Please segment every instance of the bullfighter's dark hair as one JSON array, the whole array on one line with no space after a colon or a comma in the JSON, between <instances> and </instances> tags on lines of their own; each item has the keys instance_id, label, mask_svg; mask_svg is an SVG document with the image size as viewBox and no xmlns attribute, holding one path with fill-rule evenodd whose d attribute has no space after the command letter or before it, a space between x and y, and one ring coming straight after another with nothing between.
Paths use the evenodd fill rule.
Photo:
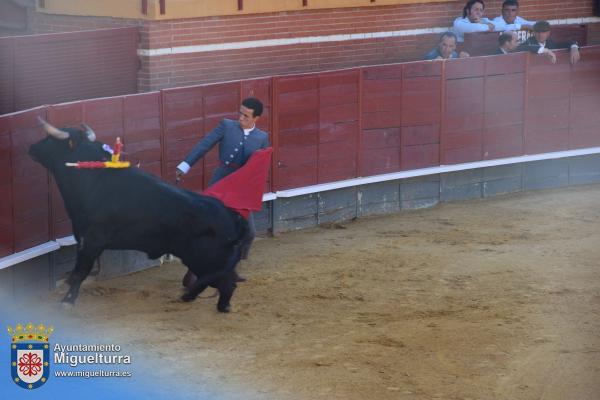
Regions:
<instances>
[{"instance_id":1,"label":"bullfighter's dark hair","mask_svg":"<svg viewBox=\"0 0 600 400\"><path fill-rule=\"evenodd\" d=\"M457 41L457 37L455 33L450 31L445 31L447 32L442 33L439 38L438 43L440 43L444 40L443 39L447 37L452 38L456 41Z\"/></svg>"},{"instance_id":2,"label":"bullfighter's dark hair","mask_svg":"<svg viewBox=\"0 0 600 400\"><path fill-rule=\"evenodd\" d=\"M500 34L498 39L499 45L500 47L507 43L511 41L513 37L513 34L510 32L502 32L504 33Z\"/></svg>"},{"instance_id":3,"label":"bullfighter's dark hair","mask_svg":"<svg viewBox=\"0 0 600 400\"><path fill-rule=\"evenodd\" d=\"M256 98L252 97L248 97L242 101L242 106L253 110L253 117L257 117L262 115L263 109L263 105L261 101Z\"/></svg>"},{"instance_id":4,"label":"bullfighter's dark hair","mask_svg":"<svg viewBox=\"0 0 600 400\"><path fill-rule=\"evenodd\" d=\"M478 3L482 4L484 10L485 8L485 4L483 0L469 0L466 4L463 9L463 18L466 18L469 12L474 4Z\"/></svg>"},{"instance_id":5,"label":"bullfighter's dark hair","mask_svg":"<svg viewBox=\"0 0 600 400\"><path fill-rule=\"evenodd\" d=\"M516 0L505 0L502 5L502 9L503 8L506 6L514 6L519 7L519 2Z\"/></svg>"}]
</instances>

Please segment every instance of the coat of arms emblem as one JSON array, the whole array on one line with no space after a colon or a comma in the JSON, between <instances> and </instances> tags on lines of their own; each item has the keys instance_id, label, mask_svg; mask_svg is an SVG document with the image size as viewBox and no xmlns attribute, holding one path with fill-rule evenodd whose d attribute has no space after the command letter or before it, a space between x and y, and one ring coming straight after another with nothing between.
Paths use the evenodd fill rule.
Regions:
<instances>
[{"instance_id":1,"label":"coat of arms emblem","mask_svg":"<svg viewBox=\"0 0 600 400\"><path fill-rule=\"evenodd\" d=\"M30 322L24 327L20 324L16 325L15 329L8 327L8 332L11 337L11 370L12 380L19 386L26 389L35 389L43 385L49 378L50 355L48 338L54 330L51 326L47 328L42 324L35 326Z\"/></svg>"}]
</instances>

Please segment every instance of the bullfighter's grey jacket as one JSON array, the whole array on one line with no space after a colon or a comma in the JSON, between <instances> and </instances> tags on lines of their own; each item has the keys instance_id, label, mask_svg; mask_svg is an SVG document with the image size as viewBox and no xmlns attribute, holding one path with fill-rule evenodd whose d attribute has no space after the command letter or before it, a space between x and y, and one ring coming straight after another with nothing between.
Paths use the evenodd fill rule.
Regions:
<instances>
[{"instance_id":1,"label":"bullfighter's grey jacket","mask_svg":"<svg viewBox=\"0 0 600 400\"><path fill-rule=\"evenodd\" d=\"M219 142L219 159L221 164L215 171L211 179L210 184L214 183L236 170L241 166L245 164L252 154L257 150L269 147L269 141L267 133L255 127L253 129L243 130L238 121L223 119L217 127L206 135L192 150L185 159L177 168L185 173L201 158Z\"/></svg>"}]
</instances>

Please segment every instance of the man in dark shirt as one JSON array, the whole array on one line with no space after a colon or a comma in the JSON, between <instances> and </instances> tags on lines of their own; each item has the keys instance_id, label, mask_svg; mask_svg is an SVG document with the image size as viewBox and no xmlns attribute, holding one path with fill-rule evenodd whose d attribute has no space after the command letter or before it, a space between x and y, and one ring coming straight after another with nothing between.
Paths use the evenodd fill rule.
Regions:
<instances>
[{"instance_id":1,"label":"man in dark shirt","mask_svg":"<svg viewBox=\"0 0 600 400\"><path fill-rule=\"evenodd\" d=\"M513 31L506 31L501 34L498 39L499 47L496 48L490 55L508 54L514 51L519 45L517 33Z\"/></svg>"},{"instance_id":2,"label":"man in dark shirt","mask_svg":"<svg viewBox=\"0 0 600 400\"><path fill-rule=\"evenodd\" d=\"M537 21L533 27L533 36L529 37L525 43L517 48L517 51L528 51L540 54L554 54L551 50L558 49L566 49L570 48L570 60L571 64L575 64L580 60L579 47L576 42L566 43L555 43L550 37L551 34L550 29L550 24L546 21ZM554 58L554 63L555 61L555 55Z\"/></svg>"}]
</instances>

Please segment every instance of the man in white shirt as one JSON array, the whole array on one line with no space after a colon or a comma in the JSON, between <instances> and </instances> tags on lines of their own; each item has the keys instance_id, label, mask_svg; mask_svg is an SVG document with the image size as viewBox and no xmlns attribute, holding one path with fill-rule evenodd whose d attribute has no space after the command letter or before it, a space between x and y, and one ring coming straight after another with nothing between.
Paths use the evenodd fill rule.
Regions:
<instances>
[{"instance_id":1,"label":"man in white shirt","mask_svg":"<svg viewBox=\"0 0 600 400\"><path fill-rule=\"evenodd\" d=\"M522 30L531 31L535 22L536 21L529 21L519 16L518 17L519 8L519 4L517 0L505 0L502 5L502 14L491 21L495 26L495 30L499 31L516 30L514 31Z\"/></svg>"},{"instance_id":2,"label":"man in white shirt","mask_svg":"<svg viewBox=\"0 0 600 400\"><path fill-rule=\"evenodd\" d=\"M464 42L464 34L466 33L481 32L494 31L495 25L487 18L483 17L485 6L483 0L469 0L463 9L463 18L459 17L454 20L453 26L453 30L457 37L458 42Z\"/></svg>"}]
</instances>

